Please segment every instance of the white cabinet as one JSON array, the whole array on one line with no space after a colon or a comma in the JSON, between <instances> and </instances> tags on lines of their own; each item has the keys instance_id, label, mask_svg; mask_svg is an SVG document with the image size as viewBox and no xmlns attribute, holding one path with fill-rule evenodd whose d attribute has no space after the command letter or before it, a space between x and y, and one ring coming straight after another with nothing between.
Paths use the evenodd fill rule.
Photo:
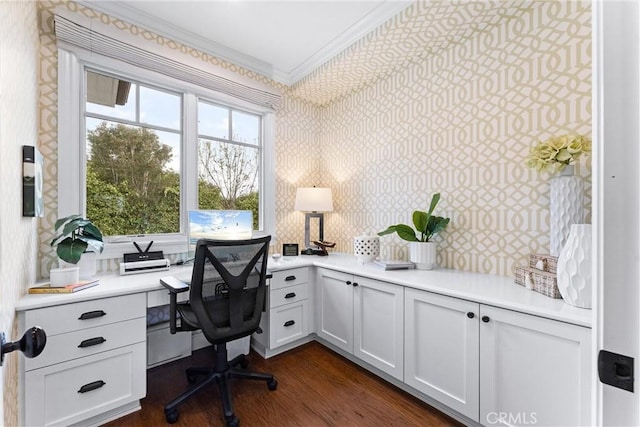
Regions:
<instances>
[{"instance_id":1,"label":"white cabinet","mask_svg":"<svg viewBox=\"0 0 640 427\"><path fill-rule=\"evenodd\" d=\"M591 329L498 308L482 305L480 327L480 422L484 424L566 426L591 425L590 406L591 360L590 354Z\"/></svg>"},{"instance_id":2,"label":"white cabinet","mask_svg":"<svg viewBox=\"0 0 640 427\"><path fill-rule=\"evenodd\" d=\"M309 280L309 266L273 272L267 292L266 310L262 313L260 326L262 330L262 334L254 334L252 338L255 349L265 357L271 356L299 344L313 332L313 312L311 284Z\"/></svg>"},{"instance_id":3,"label":"white cabinet","mask_svg":"<svg viewBox=\"0 0 640 427\"><path fill-rule=\"evenodd\" d=\"M24 311L20 317L21 325L40 325L47 334L47 343L41 355L33 359L21 359L20 372L24 385L22 391L24 405L21 417L23 425L53 426L76 424L98 424L139 407L139 400L146 395L146 353L145 348L146 326L146 302L144 293L80 302Z\"/></svg>"},{"instance_id":4,"label":"white cabinet","mask_svg":"<svg viewBox=\"0 0 640 427\"><path fill-rule=\"evenodd\" d=\"M590 425L590 329L583 327L414 289L405 289L405 383L475 421L485 425L526 425L567 426Z\"/></svg>"},{"instance_id":5,"label":"white cabinet","mask_svg":"<svg viewBox=\"0 0 640 427\"><path fill-rule=\"evenodd\" d=\"M454 298L408 288L405 292L405 365L404 383L433 398L473 420L478 421L479 407L479 326L478 322L479 304Z\"/></svg>"},{"instance_id":6,"label":"white cabinet","mask_svg":"<svg viewBox=\"0 0 640 427\"><path fill-rule=\"evenodd\" d=\"M318 269L317 292L317 332L318 336L386 373L402 381L403 375L404 287L375 280L324 269Z\"/></svg>"}]
</instances>

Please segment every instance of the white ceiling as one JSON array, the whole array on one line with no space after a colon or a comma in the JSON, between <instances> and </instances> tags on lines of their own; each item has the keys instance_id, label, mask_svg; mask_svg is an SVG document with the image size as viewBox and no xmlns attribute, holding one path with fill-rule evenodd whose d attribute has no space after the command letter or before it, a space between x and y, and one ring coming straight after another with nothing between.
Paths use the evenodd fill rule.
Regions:
<instances>
[{"instance_id":1,"label":"white ceiling","mask_svg":"<svg viewBox=\"0 0 640 427\"><path fill-rule=\"evenodd\" d=\"M152 31L272 78L289 86L301 79L412 3L411 0L216 0L202 1L154 0L121 1L99 0L85 0L80 3L126 21L146 28Z\"/></svg>"}]
</instances>

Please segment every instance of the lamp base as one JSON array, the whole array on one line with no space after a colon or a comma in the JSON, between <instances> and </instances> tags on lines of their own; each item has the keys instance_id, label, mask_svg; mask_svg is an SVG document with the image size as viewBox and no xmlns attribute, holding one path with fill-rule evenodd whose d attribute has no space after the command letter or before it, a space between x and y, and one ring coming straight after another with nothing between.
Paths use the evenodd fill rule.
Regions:
<instances>
[{"instance_id":1,"label":"lamp base","mask_svg":"<svg viewBox=\"0 0 640 427\"><path fill-rule=\"evenodd\" d=\"M313 255L324 256L329 255L327 251L323 249L319 249L307 248L303 250L301 250L300 255Z\"/></svg>"}]
</instances>

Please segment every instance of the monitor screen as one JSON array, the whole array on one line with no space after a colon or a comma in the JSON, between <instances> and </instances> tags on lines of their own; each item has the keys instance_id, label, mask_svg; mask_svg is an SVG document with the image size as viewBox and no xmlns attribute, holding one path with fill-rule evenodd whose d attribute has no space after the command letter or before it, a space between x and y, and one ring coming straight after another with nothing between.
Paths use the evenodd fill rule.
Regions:
<instances>
[{"instance_id":1,"label":"monitor screen","mask_svg":"<svg viewBox=\"0 0 640 427\"><path fill-rule=\"evenodd\" d=\"M223 240L238 239L248 239L252 237L253 223L253 213L249 210L197 210L195 211L189 211L189 251L191 254L195 253L195 247L198 240L204 238Z\"/></svg>"}]
</instances>

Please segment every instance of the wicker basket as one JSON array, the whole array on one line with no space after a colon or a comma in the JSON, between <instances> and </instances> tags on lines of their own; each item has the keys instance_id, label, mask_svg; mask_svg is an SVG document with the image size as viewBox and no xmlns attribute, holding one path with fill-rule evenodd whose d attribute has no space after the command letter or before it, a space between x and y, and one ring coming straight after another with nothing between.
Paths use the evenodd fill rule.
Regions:
<instances>
[{"instance_id":1,"label":"wicker basket","mask_svg":"<svg viewBox=\"0 0 640 427\"><path fill-rule=\"evenodd\" d=\"M556 274L557 270L557 263L558 257L553 256L545 254L532 254L529 258L529 268L536 268L537 263L542 260L543 266L542 272L543 271L551 273Z\"/></svg>"},{"instance_id":2,"label":"wicker basket","mask_svg":"<svg viewBox=\"0 0 640 427\"><path fill-rule=\"evenodd\" d=\"M558 299L562 298L562 297L557 286L557 278L556 274L529 267L515 267L515 282L520 285L525 286L525 278L527 273L529 273L532 279L532 284L533 290L551 298Z\"/></svg>"}]
</instances>

